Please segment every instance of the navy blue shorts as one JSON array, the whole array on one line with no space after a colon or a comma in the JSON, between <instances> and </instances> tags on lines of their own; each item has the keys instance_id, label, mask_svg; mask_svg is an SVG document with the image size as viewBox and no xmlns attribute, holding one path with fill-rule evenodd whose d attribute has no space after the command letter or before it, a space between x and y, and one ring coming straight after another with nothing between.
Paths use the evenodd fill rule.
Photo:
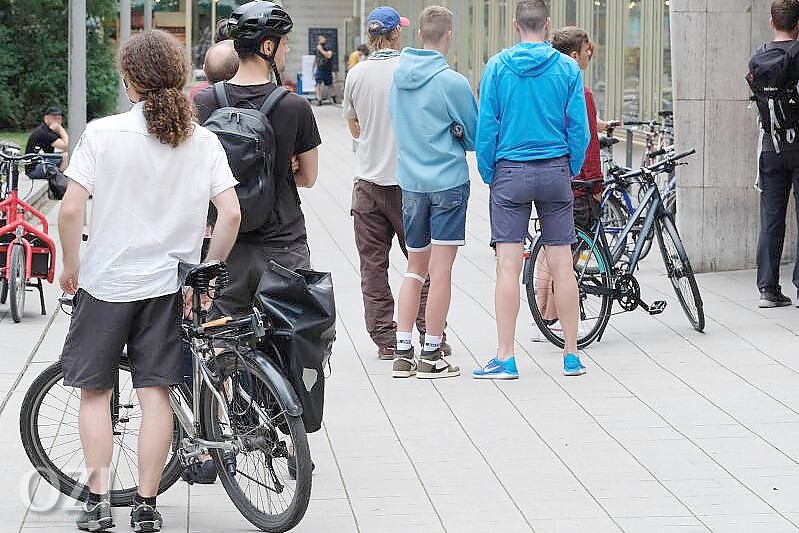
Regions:
<instances>
[{"instance_id":1,"label":"navy blue shorts","mask_svg":"<svg viewBox=\"0 0 799 533\"><path fill-rule=\"evenodd\" d=\"M412 252L421 252L429 248L431 244L440 245L461 246L465 245L465 235L466 217L471 184L468 183L445 191L426 193L403 191L403 224L407 249Z\"/></svg>"},{"instance_id":2,"label":"navy blue shorts","mask_svg":"<svg viewBox=\"0 0 799 533\"><path fill-rule=\"evenodd\" d=\"M329 86L333 84L333 76L331 70L323 69L317 69L316 73L315 80L318 84L323 84Z\"/></svg>"},{"instance_id":3,"label":"navy blue shorts","mask_svg":"<svg viewBox=\"0 0 799 533\"><path fill-rule=\"evenodd\" d=\"M537 214L541 222L542 244L551 246L572 244L576 242L573 208L574 200L571 188L571 175L568 156L551 159L526 162L516 162L504 160L497 163L494 177L490 190L490 210L492 243L523 243L527 234L534 201Z\"/></svg>"}]
</instances>

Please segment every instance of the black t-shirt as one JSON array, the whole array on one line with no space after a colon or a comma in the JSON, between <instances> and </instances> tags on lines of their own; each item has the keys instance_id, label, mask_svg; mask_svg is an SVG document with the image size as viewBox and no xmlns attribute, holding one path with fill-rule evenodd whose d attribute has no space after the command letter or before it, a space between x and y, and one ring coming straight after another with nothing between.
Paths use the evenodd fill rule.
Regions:
<instances>
[{"instance_id":1,"label":"black t-shirt","mask_svg":"<svg viewBox=\"0 0 799 533\"><path fill-rule=\"evenodd\" d=\"M320 145L321 140L315 119L309 103L306 99L295 94L287 94L271 112L271 123L275 133L277 148L275 167L277 178L277 208L266 224L261 229L239 235L239 241L277 247L288 246L305 241L307 237L304 218L300 205L300 200L291 169L291 159L294 155L306 152ZM235 107L259 108L265 99L277 86L273 83L245 86L226 84L230 101ZM203 124L218 106L212 86L200 91L193 100L197 107L199 124Z\"/></svg>"},{"instance_id":2,"label":"black t-shirt","mask_svg":"<svg viewBox=\"0 0 799 533\"><path fill-rule=\"evenodd\" d=\"M767 50L780 48L779 49L787 50L798 43L795 41L773 41L765 44L763 48ZM761 127L762 137L762 152L776 152L773 145L773 142L769 133L764 132ZM781 148L783 152L786 151L799 151L799 142L791 143L784 142ZM799 69L799 65L795 65L794 68ZM799 72L796 77L799 78Z\"/></svg>"},{"instance_id":3,"label":"black t-shirt","mask_svg":"<svg viewBox=\"0 0 799 533\"><path fill-rule=\"evenodd\" d=\"M330 58L326 57L317 47L316 56L317 66L318 70L328 71L332 70L332 55ZM327 47L323 45L322 48L325 52L329 51Z\"/></svg>"},{"instance_id":4,"label":"black t-shirt","mask_svg":"<svg viewBox=\"0 0 799 533\"><path fill-rule=\"evenodd\" d=\"M54 149L52 143L60 138L58 134L51 130L45 123L41 123L32 131L25 148L25 154L36 153L42 151L45 153L54 153ZM28 164L25 168L26 174L30 174L36 165L34 164Z\"/></svg>"}]
</instances>

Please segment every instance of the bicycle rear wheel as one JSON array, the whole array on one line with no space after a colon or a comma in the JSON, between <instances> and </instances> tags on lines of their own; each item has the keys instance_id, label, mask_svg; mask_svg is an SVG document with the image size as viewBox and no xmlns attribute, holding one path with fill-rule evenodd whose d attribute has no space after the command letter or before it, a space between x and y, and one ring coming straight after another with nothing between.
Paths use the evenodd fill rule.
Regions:
<instances>
[{"instance_id":1,"label":"bicycle rear wheel","mask_svg":"<svg viewBox=\"0 0 799 533\"><path fill-rule=\"evenodd\" d=\"M81 501L85 500L89 493L83 453L80 441L78 419L81 390L63 385L63 371L61 363L57 362L45 369L30 386L23 401L20 414L20 433L24 448L32 464L47 482L64 494ZM137 466L137 443L141 417L141 412L131 379L131 365L124 357L120 363L117 402L112 401L113 436L114 445L109 490L111 504L115 506L131 506L136 492ZM184 468L174 445L165 465L158 493L163 492L178 480ZM182 431L176 430L175 441L179 443Z\"/></svg>"},{"instance_id":2,"label":"bicycle rear wheel","mask_svg":"<svg viewBox=\"0 0 799 533\"><path fill-rule=\"evenodd\" d=\"M612 299L610 263L598 245L592 243L592 238L582 230L578 228L577 235L578 242L572 246L572 253L579 294L579 317L577 347L583 349L602 336L611 315ZM565 344L565 336L558 322L554 302L554 288L552 273L547 260L544 247L541 243L540 239L536 239L525 269L526 277L525 281L528 303L536 325L545 337L553 344L562 349Z\"/></svg>"},{"instance_id":3,"label":"bicycle rear wheel","mask_svg":"<svg viewBox=\"0 0 799 533\"><path fill-rule=\"evenodd\" d=\"M250 351L246 353L225 352L215 357L213 365L215 373L223 385L219 391L227 405L231 424L229 428L220 421L217 397L207 387L203 388L201 403L203 427L208 440L224 441L226 432L244 444L235 457L216 449L212 453L222 484L235 505L246 519L261 530L271 532L285 532L296 526L304 516L309 502L312 482L312 466L306 432L301 417L288 415L286 403L277 392L278 387L291 387L288 382L276 385L257 363L257 357L267 357L259 352Z\"/></svg>"},{"instance_id":4,"label":"bicycle rear wheel","mask_svg":"<svg viewBox=\"0 0 799 533\"><path fill-rule=\"evenodd\" d=\"M5 304L7 300L9 289L8 285L8 281L4 278L0 278L0 304Z\"/></svg>"},{"instance_id":5,"label":"bicycle rear wheel","mask_svg":"<svg viewBox=\"0 0 799 533\"><path fill-rule=\"evenodd\" d=\"M676 227L671 217L667 215L657 222L657 238L668 276L686 316L695 330L702 332L705 326L705 318L703 308L703 304L696 279L683 244L680 238Z\"/></svg>"}]
</instances>

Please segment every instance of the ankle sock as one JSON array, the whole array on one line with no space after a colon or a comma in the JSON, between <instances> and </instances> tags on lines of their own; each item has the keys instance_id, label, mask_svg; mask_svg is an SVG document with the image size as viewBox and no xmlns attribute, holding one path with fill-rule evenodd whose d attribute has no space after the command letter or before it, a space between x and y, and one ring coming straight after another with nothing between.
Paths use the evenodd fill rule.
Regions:
<instances>
[{"instance_id":1,"label":"ankle sock","mask_svg":"<svg viewBox=\"0 0 799 533\"><path fill-rule=\"evenodd\" d=\"M134 505L145 504L154 507L156 506L156 497L143 497L137 493L134 497Z\"/></svg>"},{"instance_id":2,"label":"ankle sock","mask_svg":"<svg viewBox=\"0 0 799 533\"><path fill-rule=\"evenodd\" d=\"M91 492L89 492L89 495L87 501L88 504L93 505L99 503L105 499L106 500L108 499L107 495L103 495Z\"/></svg>"},{"instance_id":3,"label":"ankle sock","mask_svg":"<svg viewBox=\"0 0 799 533\"><path fill-rule=\"evenodd\" d=\"M412 332L404 332L396 331L396 349L404 351L412 348Z\"/></svg>"},{"instance_id":4,"label":"ankle sock","mask_svg":"<svg viewBox=\"0 0 799 533\"><path fill-rule=\"evenodd\" d=\"M423 350L426 352L437 352L440 348L442 341L442 336L434 336L427 334L425 336L424 346Z\"/></svg>"}]
</instances>

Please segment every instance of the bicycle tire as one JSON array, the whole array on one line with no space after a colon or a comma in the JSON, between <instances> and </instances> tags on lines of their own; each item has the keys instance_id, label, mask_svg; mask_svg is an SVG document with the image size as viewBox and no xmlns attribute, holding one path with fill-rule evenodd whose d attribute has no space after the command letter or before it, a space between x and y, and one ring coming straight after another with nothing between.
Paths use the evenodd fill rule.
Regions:
<instances>
[{"instance_id":1,"label":"bicycle tire","mask_svg":"<svg viewBox=\"0 0 799 533\"><path fill-rule=\"evenodd\" d=\"M272 533L280 533L290 530L302 520L309 504L312 484L312 466L308 441L301 416L289 416L272 380L261 370L254 358L267 356L259 352L250 351L246 353L223 352L214 358L213 367L216 375L231 385L224 390L237 388L233 379L241 379L239 372L243 369L262 386L255 388L258 402L267 402L262 408L270 413L269 421L258 418L257 426L277 437L277 430L287 431L292 442L296 467L294 473L296 487L290 503L284 511L271 515L271 495L266 491L270 513L264 512L254 504L239 484L237 479L253 479L240 470L243 454L241 450L236 457L235 475L228 470L224 453L217 449L211 451L222 484L235 506L248 521L259 529ZM217 400L206 385L201 392L202 427L208 439L216 441L224 440L218 418ZM284 420L275 424L270 423L282 413ZM290 475L291 468L286 454L286 473ZM281 457L268 455L268 461L272 462ZM267 458L268 451L259 448L256 453L261 452ZM268 404L267 392L275 404ZM253 414L238 415L241 420ZM271 416L275 408L279 409L278 415ZM264 467L264 473L268 475L268 470ZM287 381L284 386L291 388Z\"/></svg>"},{"instance_id":2,"label":"bicycle tire","mask_svg":"<svg viewBox=\"0 0 799 533\"><path fill-rule=\"evenodd\" d=\"M668 191L663 198L663 202L665 210L671 215L676 224L677 205L676 196L676 190L672 189L673 190Z\"/></svg>"},{"instance_id":3,"label":"bicycle tire","mask_svg":"<svg viewBox=\"0 0 799 533\"><path fill-rule=\"evenodd\" d=\"M578 330L577 347L582 350L601 337L607 326L612 312L611 277L610 261L598 245L591 245L593 239L581 229L577 229L578 244L573 247L573 255L577 257L575 261L575 274L578 279L578 288L580 295L580 323L584 322L586 318L590 320L590 327ZM541 290L542 281L547 275L537 276L536 264L543 248L540 239L535 239L530 256L527 260L530 264L525 266L525 272L531 273L525 284L529 307L537 327L549 342L560 348L565 347L565 340L561 331L552 328L552 320L545 319L538 303L537 291ZM586 312L586 300L591 293L599 297L599 310ZM582 256L582 252L589 252L589 257ZM595 294L599 288L602 294ZM545 287L544 290L552 290Z\"/></svg>"},{"instance_id":4,"label":"bicycle tire","mask_svg":"<svg viewBox=\"0 0 799 533\"><path fill-rule=\"evenodd\" d=\"M0 279L0 304L6 304L9 290L8 281L4 277Z\"/></svg>"},{"instance_id":5,"label":"bicycle tire","mask_svg":"<svg viewBox=\"0 0 799 533\"><path fill-rule=\"evenodd\" d=\"M15 323L20 323L24 315L25 296L27 283L26 282L26 271L25 248L20 244L16 244L13 248L10 260L9 288L10 304L10 310L12 318Z\"/></svg>"},{"instance_id":6,"label":"bicycle tire","mask_svg":"<svg viewBox=\"0 0 799 533\"><path fill-rule=\"evenodd\" d=\"M704 332L705 320L702 300L698 285L688 257L676 227L671 217L667 215L658 222L658 241L667 274L685 314L695 331ZM687 287L683 287L679 281L683 278L687 280ZM674 249L669 249L668 243L673 245Z\"/></svg>"},{"instance_id":7,"label":"bicycle tire","mask_svg":"<svg viewBox=\"0 0 799 533\"><path fill-rule=\"evenodd\" d=\"M612 249L619 235L626 225L629 218L629 214L621 199L613 193L607 199L602 212L602 220L608 244Z\"/></svg>"},{"instance_id":8,"label":"bicycle tire","mask_svg":"<svg viewBox=\"0 0 799 533\"><path fill-rule=\"evenodd\" d=\"M44 370L34 381L29 388L22 403L20 414L20 434L25 451L32 464L47 482L62 493L83 502L88 496L88 486L63 471L50 456L40 437L38 420L41 408L49 390L63 380L63 370L60 362L56 362ZM158 492L161 493L178 481L183 471L183 465L173 446L173 452L165 466ZM131 506L136 492L136 486L117 489L111 488L109 498L112 506ZM131 372L131 365L124 357L120 363L120 371ZM178 442L181 431L178 428ZM67 413L67 407L65 407L65 417Z\"/></svg>"}]
</instances>

